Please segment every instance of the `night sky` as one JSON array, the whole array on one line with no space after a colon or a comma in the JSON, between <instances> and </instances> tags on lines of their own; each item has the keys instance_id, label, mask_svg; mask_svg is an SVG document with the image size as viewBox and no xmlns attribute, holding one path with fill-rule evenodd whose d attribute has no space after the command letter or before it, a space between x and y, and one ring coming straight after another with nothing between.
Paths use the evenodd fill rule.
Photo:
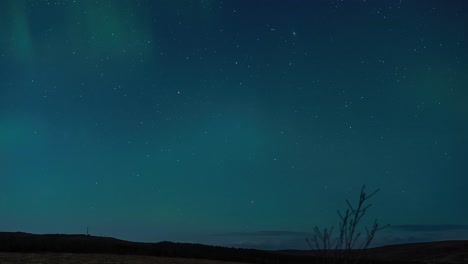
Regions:
<instances>
[{"instance_id":1,"label":"night sky","mask_svg":"<svg viewBox=\"0 0 468 264\"><path fill-rule=\"evenodd\" d=\"M86 227L93 234L138 241L174 241L261 248L306 248L305 237L310 236L315 225L324 227L338 224L337 209L346 209L346 198L355 203L363 183L369 191L379 189L365 218L393 225L376 235L375 245L405 242L468 238L468 3L463 0L386 1L374 0L287 0L0 0L0 230L39 233L86 233Z\"/></svg>"}]
</instances>

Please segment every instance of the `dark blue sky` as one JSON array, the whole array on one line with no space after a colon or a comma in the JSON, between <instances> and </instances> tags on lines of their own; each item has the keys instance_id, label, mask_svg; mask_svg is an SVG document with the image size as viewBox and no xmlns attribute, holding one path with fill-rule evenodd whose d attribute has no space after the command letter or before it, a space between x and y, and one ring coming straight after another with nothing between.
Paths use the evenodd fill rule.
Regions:
<instances>
[{"instance_id":1,"label":"dark blue sky","mask_svg":"<svg viewBox=\"0 0 468 264\"><path fill-rule=\"evenodd\" d=\"M467 4L463 1L408 1L346 0L338 1L260 0L256 1L182 0L77 0L73 1L5 0L0 2L0 230L42 233L83 233L88 225L92 233L140 241L175 240L264 248L306 247L304 239L317 226L337 225L336 209L345 208L345 199L357 199L362 184L367 184L369 190L380 188L367 217L394 226L377 235L376 244L447 239L468 239L468 179L468 93Z\"/></svg>"}]
</instances>

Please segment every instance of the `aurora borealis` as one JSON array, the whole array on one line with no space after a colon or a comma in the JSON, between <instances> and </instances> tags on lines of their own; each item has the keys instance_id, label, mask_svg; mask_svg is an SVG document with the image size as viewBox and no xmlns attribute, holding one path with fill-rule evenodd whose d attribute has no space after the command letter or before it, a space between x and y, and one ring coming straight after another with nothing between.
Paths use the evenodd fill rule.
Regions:
<instances>
[{"instance_id":1,"label":"aurora borealis","mask_svg":"<svg viewBox=\"0 0 468 264\"><path fill-rule=\"evenodd\" d=\"M447 239L468 239L468 136L468 36L466 32L468 5L465 1L344 0L340 1L220 0L1 0L0 8L0 230L40 233L84 233L88 226L92 234L141 241L174 240L262 248L306 248L304 237L312 233L314 225L325 226L337 223L336 210L346 207L345 199L356 199L362 184L381 191L374 198L367 218L394 226L377 235L376 244Z\"/></svg>"}]
</instances>

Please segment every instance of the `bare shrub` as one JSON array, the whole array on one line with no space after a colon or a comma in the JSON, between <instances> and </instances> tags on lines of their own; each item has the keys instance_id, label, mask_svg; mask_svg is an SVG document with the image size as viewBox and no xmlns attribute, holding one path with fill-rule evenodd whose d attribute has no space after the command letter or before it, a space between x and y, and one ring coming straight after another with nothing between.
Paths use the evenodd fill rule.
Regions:
<instances>
[{"instance_id":1,"label":"bare shrub","mask_svg":"<svg viewBox=\"0 0 468 264\"><path fill-rule=\"evenodd\" d=\"M363 232L358 230L358 226L361 220L369 208L372 204L366 204L367 200L377 193L379 188L370 194L365 193L365 184L361 189L359 200L355 208L347 199L346 202L348 207L344 213L337 211L340 218L338 237L333 237L334 227L321 229L317 226L314 227L315 236L311 239L307 238L306 241L312 250L317 250L321 258L323 263L359 263L363 262L365 256L365 252L371 243L375 236L376 232L388 227L389 225L381 227L375 218L372 228L365 227L365 236L362 237Z\"/></svg>"}]
</instances>

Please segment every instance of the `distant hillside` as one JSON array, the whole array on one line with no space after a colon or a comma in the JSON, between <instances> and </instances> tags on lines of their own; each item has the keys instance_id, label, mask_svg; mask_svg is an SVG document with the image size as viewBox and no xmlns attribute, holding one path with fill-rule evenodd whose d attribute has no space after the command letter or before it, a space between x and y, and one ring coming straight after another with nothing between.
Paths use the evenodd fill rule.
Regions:
<instances>
[{"instance_id":1,"label":"distant hillside","mask_svg":"<svg viewBox=\"0 0 468 264\"><path fill-rule=\"evenodd\" d=\"M312 256L292 256L265 251L249 249L240 249L202 245L200 244L176 243L169 242L147 243L131 242L108 237L101 237L82 235L71 235L55 234L39 235L19 232L17 233L0 233L0 251L7 252L21 252L25 253L38 252L77 253L92 253L109 254L142 255L168 257L205 259L244 262L257 263L312 263L317 259Z\"/></svg>"},{"instance_id":2,"label":"distant hillside","mask_svg":"<svg viewBox=\"0 0 468 264\"><path fill-rule=\"evenodd\" d=\"M107 237L101 237L82 235L74 235L52 234L40 235L18 232L14 233L0 232L0 252L34 253L45 252L68 253L86 253L132 255L142 255L168 257L203 259L272 264L286 263L291 264L320 263L320 259L316 257L314 251L268 251L210 246L198 244L164 242L154 243L147 243L133 242ZM430 260L436 263L448 262L453 263L468 263L468 241L447 241L441 242L396 245L370 249L369 256L376 260L371 263L405 263L420 264Z\"/></svg>"},{"instance_id":3,"label":"distant hillside","mask_svg":"<svg viewBox=\"0 0 468 264\"><path fill-rule=\"evenodd\" d=\"M462 241L441 241L435 242L415 243L392 245L375 248L369 250L369 256L377 258L397 261L404 260L415 260L427 263L468 263L468 241L464 240Z\"/></svg>"},{"instance_id":4,"label":"distant hillside","mask_svg":"<svg viewBox=\"0 0 468 264\"><path fill-rule=\"evenodd\" d=\"M389 261L395 263L401 263L404 261L410 261L424 263L454 263L452 264L459 263L468 264L468 241L462 240L464 241L441 241L435 242L413 243L393 245L379 247L375 248L367 249L367 255L372 259ZM304 250L285 250L277 252L289 255L313 256L317 254L316 252Z\"/></svg>"}]
</instances>

